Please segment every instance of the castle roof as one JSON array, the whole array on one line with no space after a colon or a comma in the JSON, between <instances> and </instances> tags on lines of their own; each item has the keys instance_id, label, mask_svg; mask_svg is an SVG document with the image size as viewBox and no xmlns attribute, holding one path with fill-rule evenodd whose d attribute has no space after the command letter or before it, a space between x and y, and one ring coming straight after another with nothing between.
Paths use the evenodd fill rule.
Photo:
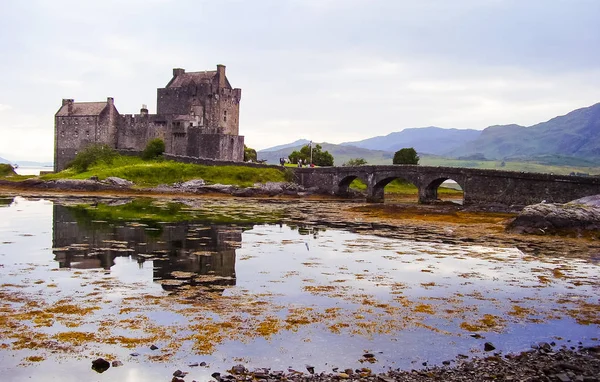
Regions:
<instances>
[{"instance_id":1,"label":"castle roof","mask_svg":"<svg viewBox=\"0 0 600 382\"><path fill-rule=\"evenodd\" d=\"M187 85L192 81L198 84L205 82L212 82L217 75L217 71L202 71L198 72L187 72L179 74L173 78L173 80L166 86L169 88L173 88L182 87Z\"/></svg>"},{"instance_id":2,"label":"castle roof","mask_svg":"<svg viewBox=\"0 0 600 382\"><path fill-rule=\"evenodd\" d=\"M107 106L108 102L74 102L70 105L72 105L71 113L69 113L69 105L67 104L63 105L56 114L56 116L90 116L99 115Z\"/></svg>"},{"instance_id":3,"label":"castle roof","mask_svg":"<svg viewBox=\"0 0 600 382\"><path fill-rule=\"evenodd\" d=\"M201 71L197 72L185 72L177 74L167 85L166 88L174 88L183 87L189 85L192 81L196 84L207 83L211 83L216 80L217 74L218 76L218 71ZM229 81L225 77L225 82L228 87L231 88Z\"/></svg>"}]
</instances>

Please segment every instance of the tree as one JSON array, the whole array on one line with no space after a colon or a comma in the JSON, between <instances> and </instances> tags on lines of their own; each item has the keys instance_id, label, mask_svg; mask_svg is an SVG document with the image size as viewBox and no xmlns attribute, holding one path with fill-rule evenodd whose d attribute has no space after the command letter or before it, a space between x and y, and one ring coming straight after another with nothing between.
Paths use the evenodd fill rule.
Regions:
<instances>
[{"instance_id":1,"label":"tree","mask_svg":"<svg viewBox=\"0 0 600 382\"><path fill-rule=\"evenodd\" d=\"M393 164L406 164L417 165L420 159L415 149L411 147L412 148L403 148L396 152L395 153L393 159Z\"/></svg>"},{"instance_id":2,"label":"tree","mask_svg":"<svg viewBox=\"0 0 600 382\"><path fill-rule=\"evenodd\" d=\"M66 166L72 168L78 173L87 171L89 167L100 162L103 162L110 165L117 154L115 150L104 144L93 144L78 152L74 159Z\"/></svg>"},{"instance_id":3,"label":"tree","mask_svg":"<svg viewBox=\"0 0 600 382\"><path fill-rule=\"evenodd\" d=\"M347 167L366 165L367 163L367 161L363 158L354 158L349 160L344 164L341 166L349 166Z\"/></svg>"},{"instance_id":4,"label":"tree","mask_svg":"<svg viewBox=\"0 0 600 382\"><path fill-rule=\"evenodd\" d=\"M255 149L250 148L245 145L244 146L244 161L246 162L251 161L256 162L257 160L257 153Z\"/></svg>"},{"instance_id":5,"label":"tree","mask_svg":"<svg viewBox=\"0 0 600 382\"><path fill-rule=\"evenodd\" d=\"M163 140L159 138L156 138L151 140L147 143L146 147L142 153L142 159L147 160L155 159L159 157L164 153L165 149L165 145Z\"/></svg>"},{"instance_id":6,"label":"tree","mask_svg":"<svg viewBox=\"0 0 600 382\"><path fill-rule=\"evenodd\" d=\"M322 151L322 145L317 144L312 150L312 163L318 166L333 166L334 160L333 156L327 151ZM288 157L291 163L297 164L300 159L305 163L309 163L311 158L311 150L310 145L305 145L298 151L293 151Z\"/></svg>"}]
</instances>

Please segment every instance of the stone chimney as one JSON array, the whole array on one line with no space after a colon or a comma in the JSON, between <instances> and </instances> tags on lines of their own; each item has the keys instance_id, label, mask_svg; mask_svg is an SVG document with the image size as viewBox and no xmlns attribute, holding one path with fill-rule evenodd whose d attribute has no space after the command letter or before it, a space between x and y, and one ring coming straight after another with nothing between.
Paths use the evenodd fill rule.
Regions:
<instances>
[{"instance_id":1,"label":"stone chimney","mask_svg":"<svg viewBox=\"0 0 600 382\"><path fill-rule=\"evenodd\" d=\"M146 104L142 104L142 106L140 110L140 114L143 116L147 116L148 115L148 111L147 106Z\"/></svg>"},{"instance_id":2,"label":"stone chimney","mask_svg":"<svg viewBox=\"0 0 600 382\"><path fill-rule=\"evenodd\" d=\"M176 77L185 73L185 69L179 68L174 68L173 71L173 76Z\"/></svg>"},{"instance_id":3,"label":"stone chimney","mask_svg":"<svg viewBox=\"0 0 600 382\"><path fill-rule=\"evenodd\" d=\"M73 110L73 107L74 99L62 99L62 106L68 105L67 110L68 115L72 114Z\"/></svg>"},{"instance_id":4,"label":"stone chimney","mask_svg":"<svg viewBox=\"0 0 600 382\"><path fill-rule=\"evenodd\" d=\"M107 97L107 104L111 106L114 106L114 98L112 97Z\"/></svg>"},{"instance_id":5,"label":"stone chimney","mask_svg":"<svg viewBox=\"0 0 600 382\"><path fill-rule=\"evenodd\" d=\"M226 67L223 65L219 65L221 64L217 65L217 72L219 84L219 88L224 88L226 83L226 79L225 72Z\"/></svg>"}]
</instances>

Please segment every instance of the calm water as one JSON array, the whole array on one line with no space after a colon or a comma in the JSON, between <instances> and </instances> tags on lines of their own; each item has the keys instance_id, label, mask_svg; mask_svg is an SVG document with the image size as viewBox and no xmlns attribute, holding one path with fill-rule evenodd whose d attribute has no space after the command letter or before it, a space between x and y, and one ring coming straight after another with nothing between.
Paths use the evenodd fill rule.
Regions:
<instances>
[{"instance_id":1,"label":"calm water","mask_svg":"<svg viewBox=\"0 0 600 382\"><path fill-rule=\"evenodd\" d=\"M522 351L541 340L571 346L568 340L582 341L584 345L597 344L599 265L579 260L529 258L515 248L495 248L397 240L320 227L256 224L227 224L199 221L174 223L102 218L84 211L43 200L0 198L0 291L2 298L0 313L0 379L9 381L34 380L114 380L127 381L168 380L177 368L191 373L185 378L207 380L212 372L225 370L238 363L253 367L306 371L307 363L322 372L335 368L414 368L456 358L459 353L470 357L484 355L483 343L490 340L501 352ZM89 368L97 356L121 360L125 365L99 374ZM364 352L374 353L377 362L365 363ZM107 211L122 211L125 202L106 207ZM193 362L206 362L209 367L188 367ZM484 339L471 337L478 332Z\"/></svg>"}]
</instances>

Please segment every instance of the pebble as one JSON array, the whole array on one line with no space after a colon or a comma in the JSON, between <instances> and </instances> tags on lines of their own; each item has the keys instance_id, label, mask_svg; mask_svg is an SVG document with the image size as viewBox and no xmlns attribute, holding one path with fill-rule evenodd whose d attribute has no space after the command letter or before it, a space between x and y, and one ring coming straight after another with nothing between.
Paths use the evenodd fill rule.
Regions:
<instances>
[{"instance_id":1,"label":"pebble","mask_svg":"<svg viewBox=\"0 0 600 382\"><path fill-rule=\"evenodd\" d=\"M118 367L123 366L123 363L122 362L118 360L114 360L114 362L113 360L111 364L112 366L113 367Z\"/></svg>"},{"instance_id":2,"label":"pebble","mask_svg":"<svg viewBox=\"0 0 600 382\"><path fill-rule=\"evenodd\" d=\"M159 348L157 346L153 345L151 345L150 348L152 350L156 350Z\"/></svg>"},{"instance_id":3,"label":"pebble","mask_svg":"<svg viewBox=\"0 0 600 382\"><path fill-rule=\"evenodd\" d=\"M110 368L110 363L106 360L102 358L99 358L93 361L92 362L92 369L98 373L102 373Z\"/></svg>"}]
</instances>

